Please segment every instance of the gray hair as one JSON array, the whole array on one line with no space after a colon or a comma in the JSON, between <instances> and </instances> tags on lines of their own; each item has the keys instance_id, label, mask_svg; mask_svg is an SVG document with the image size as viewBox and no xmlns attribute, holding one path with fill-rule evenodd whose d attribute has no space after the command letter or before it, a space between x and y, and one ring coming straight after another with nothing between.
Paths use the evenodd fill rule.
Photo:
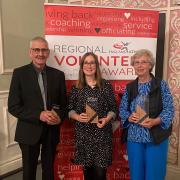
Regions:
<instances>
[{"instance_id":1,"label":"gray hair","mask_svg":"<svg viewBox=\"0 0 180 180\"><path fill-rule=\"evenodd\" d=\"M134 63L135 59L139 58L143 56L147 56L148 60L152 67L150 70L150 72L151 72L155 64L155 60L153 56L152 52L146 49L141 49L135 52L135 53L131 58L131 65L134 66Z\"/></svg>"},{"instance_id":2,"label":"gray hair","mask_svg":"<svg viewBox=\"0 0 180 180\"><path fill-rule=\"evenodd\" d=\"M31 39L30 44L30 49L32 47L32 43L35 41L39 41L44 42L47 46L48 48L48 43L46 39L40 36L36 36L38 37L33 37L35 38Z\"/></svg>"}]
</instances>

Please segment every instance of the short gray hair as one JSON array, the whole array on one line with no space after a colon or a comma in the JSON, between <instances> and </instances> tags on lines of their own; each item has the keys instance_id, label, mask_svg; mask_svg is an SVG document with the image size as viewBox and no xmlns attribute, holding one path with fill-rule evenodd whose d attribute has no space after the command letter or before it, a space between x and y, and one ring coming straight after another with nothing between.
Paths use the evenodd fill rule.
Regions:
<instances>
[{"instance_id":1,"label":"short gray hair","mask_svg":"<svg viewBox=\"0 0 180 180\"><path fill-rule=\"evenodd\" d=\"M135 53L131 58L131 65L134 66L134 63L135 59L139 58L143 56L147 56L149 59L148 60L152 67L150 70L150 72L151 72L155 64L155 60L151 51L146 49L141 49L135 52Z\"/></svg>"},{"instance_id":2,"label":"short gray hair","mask_svg":"<svg viewBox=\"0 0 180 180\"><path fill-rule=\"evenodd\" d=\"M30 49L32 46L32 42L36 41L40 41L45 43L47 46L48 48L48 43L46 39L40 36L38 36L34 37L32 40L31 38L30 45Z\"/></svg>"}]
</instances>

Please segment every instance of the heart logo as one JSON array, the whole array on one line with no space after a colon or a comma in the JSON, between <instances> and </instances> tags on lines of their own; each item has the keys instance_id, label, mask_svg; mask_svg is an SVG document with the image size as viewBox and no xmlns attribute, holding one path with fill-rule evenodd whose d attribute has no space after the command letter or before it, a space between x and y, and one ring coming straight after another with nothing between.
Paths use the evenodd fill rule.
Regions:
<instances>
[{"instance_id":1,"label":"heart logo","mask_svg":"<svg viewBox=\"0 0 180 180\"><path fill-rule=\"evenodd\" d=\"M127 20L131 15L131 13L124 13L124 15L126 18Z\"/></svg>"},{"instance_id":2,"label":"heart logo","mask_svg":"<svg viewBox=\"0 0 180 180\"><path fill-rule=\"evenodd\" d=\"M95 28L96 33L99 33L100 32L100 28Z\"/></svg>"}]
</instances>

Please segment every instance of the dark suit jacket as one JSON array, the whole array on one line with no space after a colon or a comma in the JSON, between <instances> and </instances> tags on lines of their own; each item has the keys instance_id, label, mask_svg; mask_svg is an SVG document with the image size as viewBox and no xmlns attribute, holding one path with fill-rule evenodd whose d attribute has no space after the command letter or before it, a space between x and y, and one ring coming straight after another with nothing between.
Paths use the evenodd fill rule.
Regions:
<instances>
[{"instance_id":1,"label":"dark suit jacket","mask_svg":"<svg viewBox=\"0 0 180 180\"><path fill-rule=\"evenodd\" d=\"M10 113L14 116L18 118L15 136L15 141L20 143L32 145L38 142L41 136L44 123L39 119L41 111L43 111L43 101L40 89L38 82L37 74L32 64L29 64L18 68L14 70L10 87L8 102L8 109ZM60 109L58 113L62 120L65 116L66 110L66 93L65 78L64 73L56 69L46 66L47 84L47 110L51 110L53 104L59 105ZM51 135L50 133L51 142L57 144L59 141L59 125L48 125Z\"/></svg>"}]
</instances>

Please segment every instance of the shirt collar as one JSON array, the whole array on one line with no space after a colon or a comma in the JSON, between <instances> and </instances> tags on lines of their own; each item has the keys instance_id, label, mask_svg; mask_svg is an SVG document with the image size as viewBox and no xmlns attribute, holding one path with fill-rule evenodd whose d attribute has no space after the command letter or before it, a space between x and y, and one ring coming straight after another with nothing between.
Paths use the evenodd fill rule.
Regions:
<instances>
[{"instance_id":1,"label":"shirt collar","mask_svg":"<svg viewBox=\"0 0 180 180\"><path fill-rule=\"evenodd\" d=\"M46 73L46 64L45 67L42 69L44 70L38 69L32 62L32 65L36 72L38 73L43 72L41 73Z\"/></svg>"}]
</instances>

